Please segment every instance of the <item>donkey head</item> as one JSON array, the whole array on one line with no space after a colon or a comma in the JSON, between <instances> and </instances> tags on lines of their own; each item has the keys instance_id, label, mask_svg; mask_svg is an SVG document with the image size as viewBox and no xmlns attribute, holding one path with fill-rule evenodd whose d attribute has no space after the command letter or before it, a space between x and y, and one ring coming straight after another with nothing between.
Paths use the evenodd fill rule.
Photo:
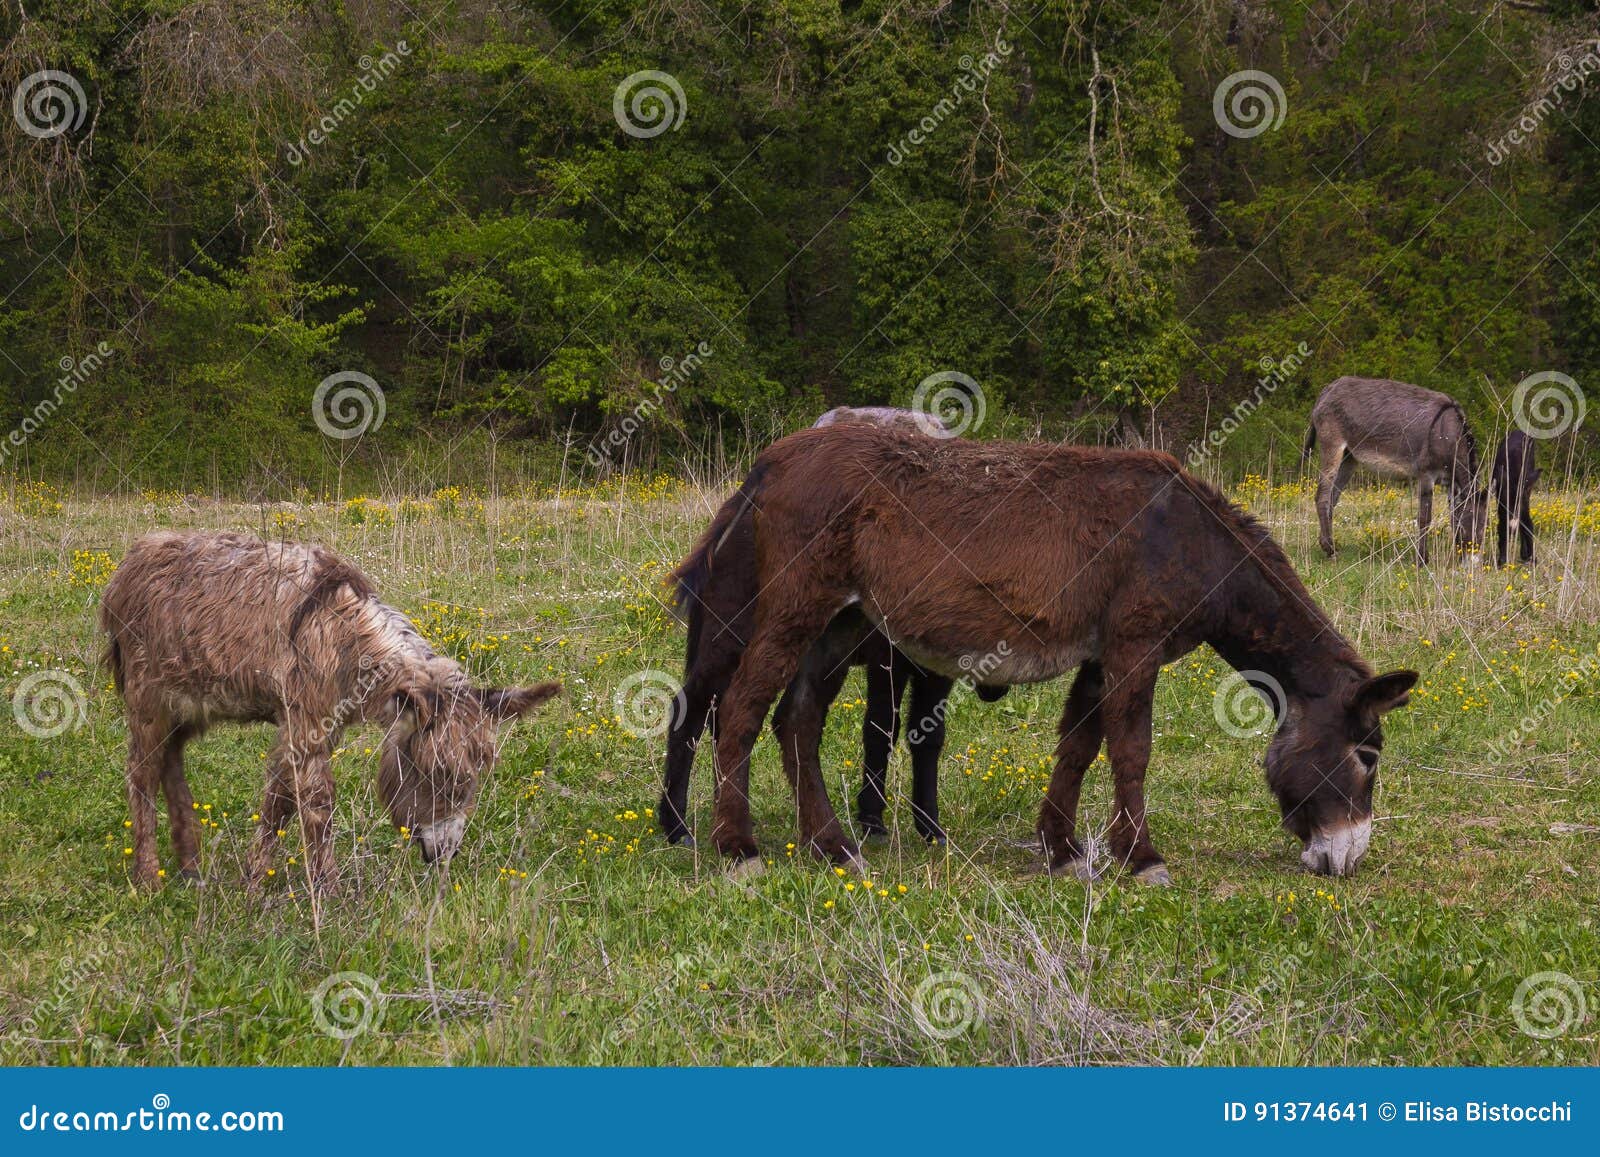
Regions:
<instances>
[{"instance_id":1,"label":"donkey head","mask_svg":"<svg viewBox=\"0 0 1600 1157\"><path fill-rule=\"evenodd\" d=\"M1489 510L1489 493L1487 488L1476 489L1470 479L1464 486L1451 492L1451 520L1455 544L1458 549L1466 550L1483 542L1486 533Z\"/></svg>"},{"instance_id":2,"label":"donkey head","mask_svg":"<svg viewBox=\"0 0 1600 1157\"><path fill-rule=\"evenodd\" d=\"M1279 728L1266 753L1267 781L1279 799L1283 825L1303 842L1302 862L1314 872L1339 876L1354 875L1370 843L1373 795L1382 740L1381 715L1406 703L1419 674L1409 670L1399 670L1375 677L1358 677L1341 692L1319 696L1290 696Z\"/></svg>"},{"instance_id":3,"label":"donkey head","mask_svg":"<svg viewBox=\"0 0 1600 1157\"><path fill-rule=\"evenodd\" d=\"M1458 441L1450 462L1449 487L1450 515L1455 545L1458 550L1467 550L1483 542L1487 527L1489 502L1488 489L1477 487L1479 461L1475 439L1463 418Z\"/></svg>"},{"instance_id":4,"label":"donkey head","mask_svg":"<svg viewBox=\"0 0 1600 1157\"><path fill-rule=\"evenodd\" d=\"M498 727L527 713L561 691L559 682L509 689L474 688L461 682L444 687L407 687L396 694L394 722L385 737L380 765L379 792L396 827L407 830L426 863L450 858L460 846L482 777L491 769L498 756Z\"/></svg>"}]
</instances>

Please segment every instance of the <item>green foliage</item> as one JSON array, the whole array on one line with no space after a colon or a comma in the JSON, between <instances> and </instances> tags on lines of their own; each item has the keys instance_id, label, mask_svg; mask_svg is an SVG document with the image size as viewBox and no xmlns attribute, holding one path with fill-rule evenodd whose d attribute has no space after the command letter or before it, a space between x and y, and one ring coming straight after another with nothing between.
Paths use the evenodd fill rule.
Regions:
<instances>
[{"instance_id":1,"label":"green foliage","mask_svg":"<svg viewBox=\"0 0 1600 1157\"><path fill-rule=\"evenodd\" d=\"M0 82L8 94L41 69L68 70L84 89L84 123L57 138L0 133L0 399L20 415L55 388L61 362L108 342L118 354L11 463L100 485L325 479L491 423L501 435L587 439L625 429L643 445L700 441L707 429L762 431L828 402L903 403L930 372L958 370L982 382L991 412L1108 422L1154 411L1175 444L1253 387L1261 358L1280 359L1305 340L1314 353L1274 404L1296 407L1338 373L1381 373L1452 391L1488 420L1524 373L1585 363L1600 346L1600 225L1594 223L1596 103L1570 98L1500 164L1484 155L1551 82L1543 62L1580 40L1587 3L1505 12L1489 27L1470 9L1352 3L1330 17L1289 1L1216 7L1205 17L1157 0L1051 0L1023 18L1004 4L908 7L894 0L676 3L455 2L422 20L403 7L60 0L0 14ZM368 372L386 392L387 422L361 439L333 445L310 421L311 391L336 370ZM1211 101L1223 78L1248 67L1277 77L1288 105L1280 128L1242 139L1221 131ZM629 134L617 119L663 112L624 81L646 70L670 75L668 129Z\"/></svg>"}]
</instances>

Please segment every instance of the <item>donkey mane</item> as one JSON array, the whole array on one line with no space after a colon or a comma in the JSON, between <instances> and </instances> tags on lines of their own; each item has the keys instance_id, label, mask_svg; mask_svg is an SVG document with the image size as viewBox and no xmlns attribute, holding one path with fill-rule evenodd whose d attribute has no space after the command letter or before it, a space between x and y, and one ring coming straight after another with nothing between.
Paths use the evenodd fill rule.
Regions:
<instances>
[{"instance_id":1,"label":"donkey mane","mask_svg":"<svg viewBox=\"0 0 1600 1157\"><path fill-rule=\"evenodd\" d=\"M1475 478L1478 472L1480 463L1476 438L1467 422L1465 412L1459 403L1453 401L1446 407L1441 407L1432 424L1436 426L1440 417L1448 410L1453 410L1461 422L1461 430L1460 441L1466 446L1466 464L1471 475Z\"/></svg>"},{"instance_id":2,"label":"donkey mane","mask_svg":"<svg viewBox=\"0 0 1600 1157\"><path fill-rule=\"evenodd\" d=\"M292 645L308 617L327 606L331 605L342 587L347 587L358 600L376 599L379 592L363 572L342 558L319 547L313 547L313 563L316 568L316 575L293 614L289 626L288 639Z\"/></svg>"},{"instance_id":3,"label":"donkey mane","mask_svg":"<svg viewBox=\"0 0 1600 1157\"><path fill-rule=\"evenodd\" d=\"M1281 547L1259 519L1230 500L1214 486L1182 469L1175 459L1164 455L1174 476L1195 500L1211 513L1251 559L1257 563L1262 576L1334 642L1338 658L1369 678L1373 672L1312 596Z\"/></svg>"}]
</instances>

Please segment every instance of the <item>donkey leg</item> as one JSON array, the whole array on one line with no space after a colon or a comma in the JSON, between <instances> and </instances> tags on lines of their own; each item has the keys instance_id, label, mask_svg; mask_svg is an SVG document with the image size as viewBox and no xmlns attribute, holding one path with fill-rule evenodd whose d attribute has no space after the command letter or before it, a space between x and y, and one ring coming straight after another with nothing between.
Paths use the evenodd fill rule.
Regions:
<instances>
[{"instance_id":1,"label":"donkey leg","mask_svg":"<svg viewBox=\"0 0 1600 1157\"><path fill-rule=\"evenodd\" d=\"M160 753L162 790L167 802L170 835L179 866L180 877L192 882L201 882L198 841L193 798L184 772L183 749L194 733L192 728L176 726L165 736Z\"/></svg>"},{"instance_id":2,"label":"donkey leg","mask_svg":"<svg viewBox=\"0 0 1600 1157\"><path fill-rule=\"evenodd\" d=\"M909 663L890 648L883 648L880 654L876 649L866 667L867 689L867 708L862 728L863 748L863 780L857 801L857 817L863 831L869 837L888 833L884 817L887 788L887 769L900 727L899 713L904 687L910 672Z\"/></svg>"},{"instance_id":3,"label":"donkey leg","mask_svg":"<svg viewBox=\"0 0 1600 1157\"><path fill-rule=\"evenodd\" d=\"M701 597L690 610L688 626L689 635L682 691L682 710L674 714L669 731L663 791L659 811L661 827L669 843L695 844L688 827L688 789L693 766L705 730L709 727L715 740L716 729L715 705L726 690L744 650L749 625L735 613L730 623L717 611L726 609L720 601L708 606Z\"/></svg>"},{"instance_id":4,"label":"donkey leg","mask_svg":"<svg viewBox=\"0 0 1600 1157\"><path fill-rule=\"evenodd\" d=\"M1496 547L1496 566L1501 569L1506 565L1508 552L1508 538L1510 531L1510 524L1512 520L1511 509L1504 496L1500 494L1497 498L1498 515L1497 520Z\"/></svg>"},{"instance_id":5,"label":"donkey leg","mask_svg":"<svg viewBox=\"0 0 1600 1157\"><path fill-rule=\"evenodd\" d=\"M281 731L293 792L293 802L299 817L308 886L313 890L332 892L339 886L332 828L335 794L331 763L332 740L314 724L302 727L287 722Z\"/></svg>"},{"instance_id":6,"label":"donkey leg","mask_svg":"<svg viewBox=\"0 0 1600 1157\"><path fill-rule=\"evenodd\" d=\"M246 862L246 885L252 892L260 887L270 867L280 832L295 813L294 787L286 747L280 738L269 756L266 788L257 826Z\"/></svg>"},{"instance_id":7,"label":"donkey leg","mask_svg":"<svg viewBox=\"0 0 1600 1157\"><path fill-rule=\"evenodd\" d=\"M945 740L945 715L954 680L920 671L911 677L910 718L907 735L912 767L912 809L917 831L928 842L944 843L947 838L939 822L938 789L939 763Z\"/></svg>"},{"instance_id":8,"label":"donkey leg","mask_svg":"<svg viewBox=\"0 0 1600 1157\"><path fill-rule=\"evenodd\" d=\"M1531 513L1531 500L1525 492L1521 498L1518 524L1519 538L1519 553L1520 561L1525 564L1533 562L1534 556L1534 541L1535 529Z\"/></svg>"},{"instance_id":9,"label":"donkey leg","mask_svg":"<svg viewBox=\"0 0 1600 1157\"><path fill-rule=\"evenodd\" d=\"M812 663L810 655L786 691L775 715L774 729L779 742L783 765L796 801L802 846L839 865L860 863L859 849L845 832L832 805L820 767L820 743L828 709L841 688L848 673L847 661Z\"/></svg>"},{"instance_id":10,"label":"donkey leg","mask_svg":"<svg viewBox=\"0 0 1600 1157\"><path fill-rule=\"evenodd\" d=\"M1432 520L1432 506L1433 484L1431 478L1423 477L1418 479L1418 534L1416 544L1417 560L1419 565L1428 565L1428 536Z\"/></svg>"},{"instance_id":11,"label":"donkey leg","mask_svg":"<svg viewBox=\"0 0 1600 1157\"><path fill-rule=\"evenodd\" d=\"M716 756L718 783L713 842L718 851L737 860L758 857L749 808L749 759L770 704L793 677L809 645L822 634L839 600L827 595L809 598L785 584L783 589L770 588L763 600L771 599L771 611L757 629L721 704Z\"/></svg>"},{"instance_id":12,"label":"donkey leg","mask_svg":"<svg viewBox=\"0 0 1600 1157\"><path fill-rule=\"evenodd\" d=\"M1332 523L1333 513L1349 473L1345 466L1345 446L1342 442L1329 441L1322 443L1317 492L1315 502L1319 523L1319 546L1330 558L1336 553L1332 533ZM1351 469L1355 460L1350 457Z\"/></svg>"},{"instance_id":13,"label":"donkey leg","mask_svg":"<svg viewBox=\"0 0 1600 1157\"><path fill-rule=\"evenodd\" d=\"M669 843L693 846L694 842L687 823L689 782L700 740L709 720L713 696L704 679L694 676L684 680L682 710L674 713L668 735L665 776L658 814L663 833Z\"/></svg>"},{"instance_id":14,"label":"donkey leg","mask_svg":"<svg viewBox=\"0 0 1600 1157\"><path fill-rule=\"evenodd\" d=\"M159 786L161 767L161 750L165 726L164 719L130 706L128 715L129 747L126 768L126 782L130 811L133 879L142 886L155 886L161 877L156 842L157 809L155 801Z\"/></svg>"},{"instance_id":15,"label":"donkey leg","mask_svg":"<svg viewBox=\"0 0 1600 1157\"><path fill-rule=\"evenodd\" d=\"M1109 829L1109 842L1114 858L1141 881L1154 884L1170 883L1164 859L1150 841L1143 788L1152 746L1152 707L1159 666L1145 658L1160 651L1142 644L1133 650L1137 656L1129 663L1106 662L1106 686L1101 699L1101 710L1114 779L1114 813Z\"/></svg>"},{"instance_id":16,"label":"donkey leg","mask_svg":"<svg viewBox=\"0 0 1600 1157\"><path fill-rule=\"evenodd\" d=\"M1104 733L1100 705L1105 680L1099 663L1091 661L1081 665L1072 685L1059 726L1055 769L1038 819L1038 833L1052 874L1068 873L1089 879L1093 870L1085 848L1076 839L1076 821L1083 776L1100 751Z\"/></svg>"}]
</instances>

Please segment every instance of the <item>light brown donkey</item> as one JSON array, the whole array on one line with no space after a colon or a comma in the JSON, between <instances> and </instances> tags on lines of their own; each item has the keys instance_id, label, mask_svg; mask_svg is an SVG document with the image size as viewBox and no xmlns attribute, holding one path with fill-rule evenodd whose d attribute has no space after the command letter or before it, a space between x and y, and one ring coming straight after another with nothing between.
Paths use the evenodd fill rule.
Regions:
<instances>
[{"instance_id":1,"label":"light brown donkey","mask_svg":"<svg viewBox=\"0 0 1600 1157\"><path fill-rule=\"evenodd\" d=\"M183 746L218 721L269 722L280 728L268 765L266 792L247 868L249 883L258 885L268 869L278 832L298 810L303 832L307 873L314 888L330 888L338 880L330 824L335 796L330 757L346 725L372 721L385 725L378 790L396 826L408 831L425 861L447 858L459 848L481 779L497 758L497 728L559 693L559 683L501 690L473 687L457 662L434 652L402 613L379 602L371 581L349 562L318 546L264 541L233 533L157 532L136 540L104 591L99 620L109 639L107 662L126 705L129 736L127 775L136 880L151 886L160 875L155 838L157 785L166 799L174 849L183 877L199 880L199 854L191 796L183 768Z\"/></svg>"}]
</instances>

